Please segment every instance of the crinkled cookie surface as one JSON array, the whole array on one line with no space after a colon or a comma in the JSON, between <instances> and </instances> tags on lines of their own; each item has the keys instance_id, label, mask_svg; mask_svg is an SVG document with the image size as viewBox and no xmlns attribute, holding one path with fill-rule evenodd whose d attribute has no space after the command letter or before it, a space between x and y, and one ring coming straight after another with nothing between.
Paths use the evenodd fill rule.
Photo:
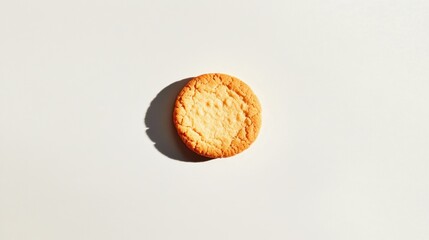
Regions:
<instances>
[{"instance_id":1,"label":"crinkled cookie surface","mask_svg":"<svg viewBox=\"0 0 429 240\"><path fill-rule=\"evenodd\" d=\"M215 73L213 74L206 74L196 77L189 81L179 94L176 100L173 113L173 121L179 135L188 148L201 155L213 158L229 157L241 152L246 149L255 141L261 126L261 107L258 99L249 86L237 78L224 74Z\"/></svg>"}]
</instances>

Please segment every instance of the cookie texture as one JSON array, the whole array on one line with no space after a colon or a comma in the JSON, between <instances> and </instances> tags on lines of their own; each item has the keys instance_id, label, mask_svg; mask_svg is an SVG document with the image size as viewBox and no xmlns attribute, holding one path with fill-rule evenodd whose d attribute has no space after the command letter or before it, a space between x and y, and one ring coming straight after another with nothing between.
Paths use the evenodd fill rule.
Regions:
<instances>
[{"instance_id":1,"label":"cookie texture","mask_svg":"<svg viewBox=\"0 0 429 240\"><path fill-rule=\"evenodd\" d=\"M201 155L212 158L229 157L241 152L249 147L255 140L259 132L261 124L261 107L259 101L248 85L236 78L225 74L214 73L212 74L205 74L191 79L179 94L176 100L173 113L173 121L179 135L188 148Z\"/></svg>"}]
</instances>

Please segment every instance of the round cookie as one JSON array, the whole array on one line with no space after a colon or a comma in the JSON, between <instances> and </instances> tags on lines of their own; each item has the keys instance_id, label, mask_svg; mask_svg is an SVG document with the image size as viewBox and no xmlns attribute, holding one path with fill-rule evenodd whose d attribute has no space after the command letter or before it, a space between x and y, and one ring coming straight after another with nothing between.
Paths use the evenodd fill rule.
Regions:
<instances>
[{"instance_id":1,"label":"round cookie","mask_svg":"<svg viewBox=\"0 0 429 240\"><path fill-rule=\"evenodd\" d=\"M259 132L261 124L261 107L259 101L248 85L236 78L225 74L214 73L201 75L190 80L178 95L175 104L173 114L173 121L179 135L188 148L201 155L212 158L229 157L241 152L249 147L255 140Z\"/></svg>"}]
</instances>

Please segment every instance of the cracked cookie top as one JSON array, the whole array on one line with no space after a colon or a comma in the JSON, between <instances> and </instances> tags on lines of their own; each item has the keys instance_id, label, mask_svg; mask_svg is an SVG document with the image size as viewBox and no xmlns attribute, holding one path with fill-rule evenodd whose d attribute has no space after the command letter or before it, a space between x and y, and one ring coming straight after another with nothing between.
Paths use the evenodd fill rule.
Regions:
<instances>
[{"instance_id":1,"label":"cracked cookie top","mask_svg":"<svg viewBox=\"0 0 429 240\"><path fill-rule=\"evenodd\" d=\"M259 101L248 85L236 78L225 74L213 73L215 74L205 74L191 79L181 91L176 100L173 113L173 121L179 135L188 148L201 155L212 158L229 157L241 152L246 149L253 143L257 136L261 125L261 107Z\"/></svg>"}]
</instances>

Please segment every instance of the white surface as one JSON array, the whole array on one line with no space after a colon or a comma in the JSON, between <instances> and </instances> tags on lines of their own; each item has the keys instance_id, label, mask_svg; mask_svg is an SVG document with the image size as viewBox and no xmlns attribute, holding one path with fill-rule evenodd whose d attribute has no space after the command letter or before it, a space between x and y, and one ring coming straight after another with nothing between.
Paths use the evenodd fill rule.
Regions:
<instances>
[{"instance_id":1,"label":"white surface","mask_svg":"<svg viewBox=\"0 0 429 240\"><path fill-rule=\"evenodd\" d=\"M307 240L320 239L429 240L429 2L424 0L264 1L173 1L4 1L0 1L0 240L43 239L282 239ZM259 137L252 147L236 157L199 163L192 163L175 160L158 151L146 133L147 127L144 121L150 104L163 89L179 80L207 72L225 72L236 76L248 83L259 97L263 107L263 125ZM172 137L158 134L158 140L170 143ZM170 116L165 109L159 109L158 116Z\"/></svg>"}]
</instances>

